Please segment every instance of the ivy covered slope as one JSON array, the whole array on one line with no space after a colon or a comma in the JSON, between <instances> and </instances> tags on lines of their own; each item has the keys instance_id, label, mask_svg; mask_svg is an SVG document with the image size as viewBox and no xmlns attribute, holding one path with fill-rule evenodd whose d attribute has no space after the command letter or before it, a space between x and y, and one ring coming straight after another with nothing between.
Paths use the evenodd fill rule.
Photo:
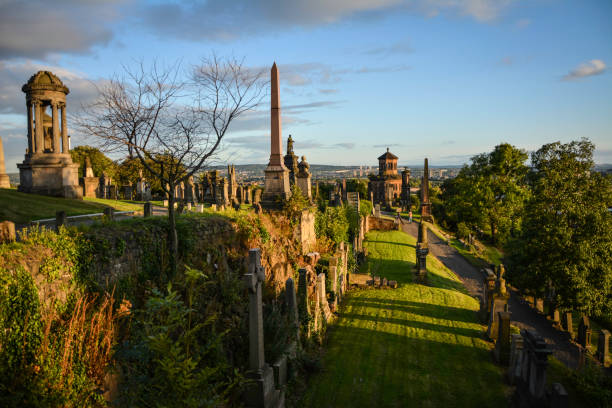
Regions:
<instances>
[{"instance_id":1,"label":"ivy covered slope","mask_svg":"<svg viewBox=\"0 0 612 408\"><path fill-rule=\"evenodd\" d=\"M81 230L61 228L58 234L48 230L28 232L21 242L0 245L0 406L102 406L105 398L114 400L119 406L215 406L232 403L243 380L242 373L248 361L246 307L248 303L242 283L248 249L256 246L262 248L262 261L272 283L266 297L275 297L275 290L294 271L298 261L298 249L293 239L293 229L287 219L230 210L223 213L182 216L177 221L179 241L179 269L174 277L169 273L166 243L168 224L165 218L134 219L115 223L102 223Z\"/></svg>"}]
</instances>

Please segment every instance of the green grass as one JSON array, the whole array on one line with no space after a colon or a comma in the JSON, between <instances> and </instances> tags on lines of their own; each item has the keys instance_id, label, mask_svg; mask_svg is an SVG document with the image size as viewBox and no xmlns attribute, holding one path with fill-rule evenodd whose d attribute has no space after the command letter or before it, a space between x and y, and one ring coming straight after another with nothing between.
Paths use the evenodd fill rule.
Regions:
<instances>
[{"instance_id":1,"label":"green grass","mask_svg":"<svg viewBox=\"0 0 612 408\"><path fill-rule=\"evenodd\" d=\"M141 205L135 204L128 202L111 200L93 199L78 200L22 193L12 189L0 189L0 221L8 220L14 222L19 225L28 223L33 220L55 217L57 211L65 210L68 216L102 212L105 207L112 207L119 211L129 211L142 209Z\"/></svg>"},{"instance_id":2,"label":"green grass","mask_svg":"<svg viewBox=\"0 0 612 408\"><path fill-rule=\"evenodd\" d=\"M428 257L429 286L413 283L413 272L415 257L415 239L400 231L371 231L366 235L369 257L361 272L367 272L399 281L400 287L394 290L365 290L352 292L345 301L338 321L329 328L328 348L323 358L323 371L311 378L304 396L297 406L304 407L426 407L507 406L508 387L504 385L501 368L493 364L490 351L491 345L484 340L484 328L477 319L478 302L467 294L459 279L435 258Z\"/></svg>"}]
</instances>

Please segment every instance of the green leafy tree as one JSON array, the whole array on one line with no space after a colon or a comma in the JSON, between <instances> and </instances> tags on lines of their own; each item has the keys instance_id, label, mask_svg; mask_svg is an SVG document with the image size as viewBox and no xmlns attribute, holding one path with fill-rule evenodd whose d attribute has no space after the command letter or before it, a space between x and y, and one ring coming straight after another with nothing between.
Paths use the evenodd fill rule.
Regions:
<instances>
[{"instance_id":1,"label":"green leafy tree","mask_svg":"<svg viewBox=\"0 0 612 408\"><path fill-rule=\"evenodd\" d=\"M89 157L94 175L98 177L102 175L104 172L112 178L116 178L117 169L117 165L109 158L102 153L98 148L84 145L86 146L78 146L70 150L70 154L73 162L79 164L79 177L84 177L84 174L86 157Z\"/></svg>"},{"instance_id":2,"label":"green leafy tree","mask_svg":"<svg viewBox=\"0 0 612 408\"><path fill-rule=\"evenodd\" d=\"M520 227L520 216L529 191L526 182L527 167L524 163L528 153L509 144L500 144L490 153L484 153L473 157L469 166L465 166L454 180L445 182L443 186L443 192L440 197L444 201L445 209L445 214L453 224L464 222L476 230L487 232L494 244L503 243L509 235L516 232Z\"/></svg>"},{"instance_id":3,"label":"green leafy tree","mask_svg":"<svg viewBox=\"0 0 612 408\"><path fill-rule=\"evenodd\" d=\"M609 209L612 204L612 180L592 170L594 163L592 157L594 146L590 141L585 139L565 144L558 142L545 145L532 155L533 168L529 175L532 194L525 207L521 235L509 244L509 279L517 286L529 290L539 296L549 296L561 309L578 310L586 314L595 315L611 312L612 300L612 221Z\"/></svg>"},{"instance_id":4,"label":"green leafy tree","mask_svg":"<svg viewBox=\"0 0 612 408\"><path fill-rule=\"evenodd\" d=\"M361 199L364 199L369 198L367 192L367 188L368 180L366 179L351 179L347 180L347 190L353 192L358 192Z\"/></svg>"}]
</instances>

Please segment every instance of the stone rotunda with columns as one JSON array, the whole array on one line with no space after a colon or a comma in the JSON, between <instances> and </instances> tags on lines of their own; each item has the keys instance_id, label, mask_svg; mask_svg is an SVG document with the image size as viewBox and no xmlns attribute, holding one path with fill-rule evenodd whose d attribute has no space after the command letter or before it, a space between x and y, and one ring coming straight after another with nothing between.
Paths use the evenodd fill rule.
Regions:
<instances>
[{"instance_id":1,"label":"stone rotunda with columns","mask_svg":"<svg viewBox=\"0 0 612 408\"><path fill-rule=\"evenodd\" d=\"M66 95L70 92L58 77L48 71L38 71L21 89L26 95L28 130L28 144L24 161L18 165L20 173L20 180L19 191L31 193L70 198L82 198L82 191L78 182L78 164L73 163L70 154L66 118Z\"/></svg>"}]
</instances>

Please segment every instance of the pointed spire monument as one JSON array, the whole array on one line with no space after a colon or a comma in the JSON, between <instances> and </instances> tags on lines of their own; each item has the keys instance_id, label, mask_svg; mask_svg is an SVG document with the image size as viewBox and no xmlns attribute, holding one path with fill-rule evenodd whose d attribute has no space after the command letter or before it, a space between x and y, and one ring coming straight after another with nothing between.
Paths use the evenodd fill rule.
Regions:
<instances>
[{"instance_id":1,"label":"pointed spire monument","mask_svg":"<svg viewBox=\"0 0 612 408\"><path fill-rule=\"evenodd\" d=\"M422 181L421 188L421 220L428 222L433 223L433 217L431 211L431 203L429 199L429 179L428 160L426 157L424 160L424 168Z\"/></svg>"},{"instance_id":2,"label":"pointed spire monument","mask_svg":"<svg viewBox=\"0 0 612 408\"><path fill-rule=\"evenodd\" d=\"M10 183L8 175L6 173L3 148L1 136L0 138L0 188L10 188Z\"/></svg>"},{"instance_id":3,"label":"pointed spire monument","mask_svg":"<svg viewBox=\"0 0 612 408\"><path fill-rule=\"evenodd\" d=\"M279 80L278 69L275 62L271 70L271 151L268 165L265 171L265 187L261 203L263 207L270 208L278 208L282 207L282 200L288 199L290 194L289 171L283 162L282 147L281 114L279 91Z\"/></svg>"}]
</instances>

